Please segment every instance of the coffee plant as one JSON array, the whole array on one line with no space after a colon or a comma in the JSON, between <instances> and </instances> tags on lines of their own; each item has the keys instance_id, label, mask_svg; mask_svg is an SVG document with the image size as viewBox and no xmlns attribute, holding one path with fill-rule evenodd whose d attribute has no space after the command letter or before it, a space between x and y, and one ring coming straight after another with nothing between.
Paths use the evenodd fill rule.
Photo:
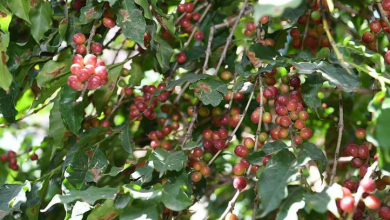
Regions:
<instances>
[{"instance_id":1,"label":"coffee plant","mask_svg":"<svg viewBox=\"0 0 390 220\"><path fill-rule=\"evenodd\" d=\"M358 220L390 219L390 45L390 0L258 0L0 0L0 195L0 219L138 220L263 219L291 220L330 219Z\"/></svg>"}]
</instances>

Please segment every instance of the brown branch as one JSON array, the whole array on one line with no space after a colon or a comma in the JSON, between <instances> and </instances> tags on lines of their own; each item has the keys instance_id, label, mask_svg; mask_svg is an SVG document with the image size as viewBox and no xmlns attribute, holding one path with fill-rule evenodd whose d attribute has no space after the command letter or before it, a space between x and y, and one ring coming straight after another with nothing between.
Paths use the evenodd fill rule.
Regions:
<instances>
[{"instance_id":1,"label":"brown branch","mask_svg":"<svg viewBox=\"0 0 390 220\"><path fill-rule=\"evenodd\" d=\"M334 159L334 162L332 170L330 177L330 181L329 185L331 185L334 183L334 179L336 175L338 162L340 149L344 127L343 114L343 104L342 93L341 90L338 94L339 106L339 114L338 133L338 137L337 142Z\"/></svg>"},{"instance_id":2,"label":"brown branch","mask_svg":"<svg viewBox=\"0 0 390 220\"><path fill-rule=\"evenodd\" d=\"M385 22L388 28L389 27L390 29L390 23L386 14L382 6L382 3L377 2L379 3L376 4L379 11L381 17ZM390 43L390 36L388 32L384 31L389 41Z\"/></svg>"},{"instance_id":3,"label":"brown branch","mask_svg":"<svg viewBox=\"0 0 390 220\"><path fill-rule=\"evenodd\" d=\"M239 18L238 16L234 18L226 21L226 22L212 26L210 29L209 37L208 41L208 45L207 47L205 60L203 68L203 74L205 74L207 70L208 66L209 57L211 56L211 49L213 38L214 32L218 29L225 27L228 27L231 23L236 22L238 22ZM253 12L253 7L250 5L246 11L244 12L244 16L245 16Z\"/></svg>"},{"instance_id":4,"label":"brown branch","mask_svg":"<svg viewBox=\"0 0 390 220\"><path fill-rule=\"evenodd\" d=\"M312 11L312 6L308 9L307 14L308 14L307 17L307 22L306 20L305 28L303 34L301 46L301 51L303 51L304 45L305 40L308 34L308 30L310 21L310 15ZM314 3L313 4L316 2L314 1L313 1Z\"/></svg>"},{"instance_id":5,"label":"brown branch","mask_svg":"<svg viewBox=\"0 0 390 220\"><path fill-rule=\"evenodd\" d=\"M258 147L258 141L260 132L261 134L261 129L263 113L264 108L263 97L263 90L262 77L261 74L258 78L259 83L260 97L260 102L259 107L260 107L259 111L260 111L259 121L256 133L255 142L254 151L252 152L256 152ZM252 165L251 163L249 167L247 170L246 175L249 175L251 171Z\"/></svg>"},{"instance_id":6,"label":"brown branch","mask_svg":"<svg viewBox=\"0 0 390 220\"><path fill-rule=\"evenodd\" d=\"M347 217L347 220L352 220L353 216L355 212L359 202L361 199L364 192L364 189L360 186L359 186L357 191L354 197L354 208L353 212L349 213ZM378 161L375 161L367 170L366 174L365 175L362 179L366 180L370 178L371 178L371 176L374 172L378 165Z\"/></svg>"},{"instance_id":7,"label":"brown branch","mask_svg":"<svg viewBox=\"0 0 390 220\"><path fill-rule=\"evenodd\" d=\"M125 91L123 89L123 93L118 101L113 107L113 108L110 113L107 117L106 119L109 120L113 114L119 107L122 103L122 101L126 95Z\"/></svg>"},{"instance_id":8,"label":"brown branch","mask_svg":"<svg viewBox=\"0 0 390 220\"><path fill-rule=\"evenodd\" d=\"M232 29L226 41L226 43L223 51L219 60L219 62L214 73L214 75L216 75L224 60L225 59L228 48L232 42L232 39L235 31L238 26L239 22L238 22L241 17L243 16L246 6L248 2L248 0L245 0L238 16L237 21L232 28Z\"/></svg>"},{"instance_id":9,"label":"brown branch","mask_svg":"<svg viewBox=\"0 0 390 220\"><path fill-rule=\"evenodd\" d=\"M97 19L95 19L92 29L91 29L89 37L87 41L87 54L90 54L91 45L92 43L92 39L96 32L97 26L99 22L99 20Z\"/></svg>"},{"instance_id":10,"label":"brown branch","mask_svg":"<svg viewBox=\"0 0 390 220\"><path fill-rule=\"evenodd\" d=\"M44 104L40 107L37 109L36 109L30 113L25 115L20 118L15 120L13 123L8 123L2 124L1 123L0 128L2 127L6 127L12 124L22 120L32 115L37 113L41 110L48 106L49 105L55 101L53 100L48 101L46 104Z\"/></svg>"},{"instance_id":11,"label":"brown branch","mask_svg":"<svg viewBox=\"0 0 390 220\"><path fill-rule=\"evenodd\" d=\"M198 106L199 100L197 100L195 104L194 103L192 118L186 133L182 142L182 145L180 146L184 147L188 139L191 138L193 130L194 130L195 126L195 122L197 119L198 111L199 107Z\"/></svg>"},{"instance_id":12,"label":"brown branch","mask_svg":"<svg viewBox=\"0 0 390 220\"><path fill-rule=\"evenodd\" d=\"M245 108L242 115L241 116L240 120L237 124L237 125L233 131L229 136L227 139L226 147L228 145L232 138L235 134L240 126L244 118L247 113L248 109L254 95L256 85L257 85L258 80L256 80L256 82L250 95L249 99ZM219 150L213 157L209 162L208 165L209 167L219 155L220 154L222 153L222 150Z\"/></svg>"},{"instance_id":13,"label":"brown branch","mask_svg":"<svg viewBox=\"0 0 390 220\"><path fill-rule=\"evenodd\" d=\"M370 16L369 16L365 14L363 14L356 10L343 4L338 1L334 1L334 6L339 9L343 10L354 15L356 15L360 17L362 17L366 19L370 19Z\"/></svg>"},{"instance_id":14,"label":"brown branch","mask_svg":"<svg viewBox=\"0 0 390 220\"><path fill-rule=\"evenodd\" d=\"M223 220L226 216L227 214L233 210L235 203L238 198L239 194L240 196L241 191L237 190L234 196L230 201L227 207L224 212L219 219L219 220Z\"/></svg>"}]
</instances>

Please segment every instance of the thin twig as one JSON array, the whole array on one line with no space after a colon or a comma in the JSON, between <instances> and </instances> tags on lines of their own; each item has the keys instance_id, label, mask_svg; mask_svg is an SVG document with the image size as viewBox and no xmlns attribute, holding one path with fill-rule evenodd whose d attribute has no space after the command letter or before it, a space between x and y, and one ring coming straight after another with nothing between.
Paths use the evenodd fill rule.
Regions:
<instances>
[{"instance_id":1,"label":"thin twig","mask_svg":"<svg viewBox=\"0 0 390 220\"><path fill-rule=\"evenodd\" d=\"M249 99L245 108L242 115L241 116L240 120L237 124L237 125L233 131L229 136L227 139L227 141L226 146L227 146L239 128L243 120L246 115L250 104L254 95L255 89L256 86L258 81L256 80L255 84L251 93ZM220 154L222 153L222 150L219 150L213 157L209 162L208 165L209 167L219 155Z\"/></svg>"},{"instance_id":2,"label":"thin twig","mask_svg":"<svg viewBox=\"0 0 390 220\"><path fill-rule=\"evenodd\" d=\"M198 28L199 28L202 21L208 12L212 5L211 3L208 3L208 5L206 9L205 9L197 23L195 24L189 37L183 47L181 51L181 53L184 53L189 45ZM178 63L177 60L171 72L169 77L166 79L169 80L172 78L173 74L176 70L178 66Z\"/></svg>"},{"instance_id":3,"label":"thin twig","mask_svg":"<svg viewBox=\"0 0 390 220\"><path fill-rule=\"evenodd\" d=\"M203 70L203 74L205 74L207 70L208 66L208 62L212 52L211 53L211 49L213 38L214 32L218 29L225 27L228 27L231 23L236 22L238 22L239 18L239 16L236 17L232 19L230 19L223 23L215 25L210 28L209 38L208 41L208 45L205 53L206 53L205 61L204 63ZM249 5L247 10L244 12L244 16L253 12L253 7L250 5Z\"/></svg>"},{"instance_id":4,"label":"thin twig","mask_svg":"<svg viewBox=\"0 0 390 220\"><path fill-rule=\"evenodd\" d=\"M354 208L353 212L349 213L347 217L347 220L352 220L353 216L355 212L359 202L361 199L364 192L364 189L360 186L359 186L357 191L354 197ZM366 180L370 178L371 178L371 176L374 172L378 165L378 161L375 161L368 169L367 167L367 171L365 175L362 179L362 180Z\"/></svg>"},{"instance_id":5,"label":"thin twig","mask_svg":"<svg viewBox=\"0 0 390 220\"><path fill-rule=\"evenodd\" d=\"M117 103L113 106L113 108L110 113L107 117L106 120L109 120L113 114L119 107L122 103L122 101L126 95L126 94L123 90L123 92L120 98Z\"/></svg>"},{"instance_id":6,"label":"thin twig","mask_svg":"<svg viewBox=\"0 0 390 220\"><path fill-rule=\"evenodd\" d=\"M343 114L343 103L342 94L341 90L338 94L339 106L339 114L338 133L338 137L337 142L334 159L334 162L332 170L330 177L330 181L329 185L331 185L334 183L334 179L336 175L337 168L339 156L340 149L344 127Z\"/></svg>"},{"instance_id":7,"label":"thin twig","mask_svg":"<svg viewBox=\"0 0 390 220\"><path fill-rule=\"evenodd\" d=\"M87 54L90 54L91 46L92 43L92 39L96 32L97 26L99 22L99 20L97 19L95 19L92 29L91 29L89 37L87 41Z\"/></svg>"},{"instance_id":8,"label":"thin twig","mask_svg":"<svg viewBox=\"0 0 390 220\"><path fill-rule=\"evenodd\" d=\"M354 9L343 4L339 1L334 1L334 6L339 9L343 10L357 16L362 17L366 19L370 19L370 17L368 15L360 13L360 12Z\"/></svg>"},{"instance_id":9,"label":"thin twig","mask_svg":"<svg viewBox=\"0 0 390 220\"><path fill-rule=\"evenodd\" d=\"M187 133L186 133L182 142L181 146L184 147L188 139L192 137L192 133L195 127L195 123L197 119L198 111L199 107L198 106L199 100L197 100L195 104L194 103L192 118L188 128Z\"/></svg>"},{"instance_id":10,"label":"thin twig","mask_svg":"<svg viewBox=\"0 0 390 220\"><path fill-rule=\"evenodd\" d=\"M48 106L49 105L55 101L53 100L48 101L46 104L44 104L40 107L37 109L36 109L30 113L25 115L20 118L15 120L13 123L8 123L2 124L1 123L0 128L2 127L6 127L12 124L22 120L32 115L37 113L41 110Z\"/></svg>"},{"instance_id":11,"label":"thin twig","mask_svg":"<svg viewBox=\"0 0 390 220\"><path fill-rule=\"evenodd\" d=\"M227 207L224 212L219 219L219 220L223 220L226 216L227 214L233 210L235 203L239 196L241 192L242 191L237 190L234 196L230 201Z\"/></svg>"},{"instance_id":12,"label":"thin twig","mask_svg":"<svg viewBox=\"0 0 390 220\"><path fill-rule=\"evenodd\" d=\"M311 7L312 9L312 5L308 10L307 12L308 16L307 14L307 20L305 26L305 28L303 34L301 46L301 51L303 51L304 45L304 43L308 34L308 30L310 21L310 15L312 10ZM315 2L314 0L313 2Z\"/></svg>"},{"instance_id":13,"label":"thin twig","mask_svg":"<svg viewBox=\"0 0 390 220\"><path fill-rule=\"evenodd\" d=\"M259 121L256 133L255 142L254 151L252 152L256 152L258 147L259 134L261 133L261 129L263 113L264 106L263 99L263 92L262 77L263 76L259 75L258 80L259 81L260 99L259 109L260 113L259 117ZM252 165L251 163L249 167L247 170L246 175L249 175L251 171Z\"/></svg>"},{"instance_id":14,"label":"thin twig","mask_svg":"<svg viewBox=\"0 0 390 220\"><path fill-rule=\"evenodd\" d=\"M246 6L248 2L248 0L245 0L241 9L238 17L237 20L232 28L232 29L226 41L226 43L223 51L219 60L219 62L214 73L215 76L217 74L220 67L221 67L222 63L225 59L227 51L232 41L233 36L235 31L238 26L239 22L238 22L241 17L243 16Z\"/></svg>"},{"instance_id":15,"label":"thin twig","mask_svg":"<svg viewBox=\"0 0 390 220\"><path fill-rule=\"evenodd\" d=\"M390 23L386 14L382 6L382 3L377 2L379 3L375 4L377 5L381 18L384 20L388 28L389 27L390 29ZM390 43L390 35L385 31L384 31L389 41Z\"/></svg>"}]
</instances>

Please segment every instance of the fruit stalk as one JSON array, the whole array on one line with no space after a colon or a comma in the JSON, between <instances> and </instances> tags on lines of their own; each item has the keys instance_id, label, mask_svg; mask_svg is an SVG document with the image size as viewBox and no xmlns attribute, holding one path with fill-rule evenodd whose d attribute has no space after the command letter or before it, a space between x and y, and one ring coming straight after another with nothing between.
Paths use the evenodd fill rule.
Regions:
<instances>
[{"instance_id":1,"label":"fruit stalk","mask_svg":"<svg viewBox=\"0 0 390 220\"><path fill-rule=\"evenodd\" d=\"M336 175L338 162L340 149L343 131L344 130L343 113L343 106L342 91L339 91L338 93L339 107L339 114L338 133L338 137L337 142L334 159L334 162L332 170L330 177L330 181L329 185L332 185L334 181L335 175Z\"/></svg>"}]
</instances>

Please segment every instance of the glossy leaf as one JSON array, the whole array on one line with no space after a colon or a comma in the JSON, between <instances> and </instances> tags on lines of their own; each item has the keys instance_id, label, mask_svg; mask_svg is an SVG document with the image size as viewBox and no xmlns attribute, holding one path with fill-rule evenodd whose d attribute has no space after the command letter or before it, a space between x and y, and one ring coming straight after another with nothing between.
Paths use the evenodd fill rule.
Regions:
<instances>
[{"instance_id":1,"label":"glossy leaf","mask_svg":"<svg viewBox=\"0 0 390 220\"><path fill-rule=\"evenodd\" d=\"M31 24L29 17L30 5L27 1L23 0L7 0L8 6L15 15L24 20L28 23Z\"/></svg>"},{"instance_id":2,"label":"glossy leaf","mask_svg":"<svg viewBox=\"0 0 390 220\"><path fill-rule=\"evenodd\" d=\"M168 182L163 185L163 189L161 199L165 206L171 210L176 211L181 211L185 209L191 205L192 201L185 191L185 188L187 188L186 184L182 181L178 180L173 183Z\"/></svg>"},{"instance_id":3,"label":"glossy leaf","mask_svg":"<svg viewBox=\"0 0 390 220\"><path fill-rule=\"evenodd\" d=\"M30 9L29 15L32 26L31 27L31 33L36 42L40 42L44 35L50 28L52 24L52 20L51 17L53 14L53 10L49 2L40 1L39 3Z\"/></svg>"},{"instance_id":4,"label":"glossy leaf","mask_svg":"<svg viewBox=\"0 0 390 220\"><path fill-rule=\"evenodd\" d=\"M222 100L223 100L223 96L227 94L228 90L227 85L220 81L215 80L211 79L203 79L205 80L200 80L197 82L191 85L191 89L192 89L197 93L199 94L200 98L204 105L208 105L210 104L215 107L215 106L219 105Z\"/></svg>"},{"instance_id":5,"label":"glossy leaf","mask_svg":"<svg viewBox=\"0 0 390 220\"><path fill-rule=\"evenodd\" d=\"M160 177L162 177L166 171L170 170L174 170L179 171L183 169L185 161L186 162L187 162L188 158L184 153L183 151L173 152L169 152L163 149L159 148L157 148L150 157L150 160L153 161L155 169L159 172L160 172Z\"/></svg>"},{"instance_id":6,"label":"glossy leaf","mask_svg":"<svg viewBox=\"0 0 390 220\"><path fill-rule=\"evenodd\" d=\"M0 219L2 219L13 211L19 211L22 204L26 202L27 201L26 192L28 190L30 190L31 186L29 182L27 180L23 185L19 184L9 184L1 185L0 188L0 194L2 198L0 201Z\"/></svg>"},{"instance_id":7,"label":"glossy leaf","mask_svg":"<svg viewBox=\"0 0 390 220\"><path fill-rule=\"evenodd\" d=\"M72 132L76 134L78 133L80 128L81 128L81 123L84 117L83 118L84 111L83 104L81 103L76 104L75 101L79 98L80 94L80 92L78 92L66 85L61 91L60 108L61 116L64 122Z\"/></svg>"},{"instance_id":8,"label":"glossy leaf","mask_svg":"<svg viewBox=\"0 0 390 220\"><path fill-rule=\"evenodd\" d=\"M66 130L66 128L61 117L60 104L60 100L61 94L58 94L54 100L53 107L50 112L49 121L50 122L49 127L49 134L52 136L53 140L53 149L55 149L58 147L61 147L63 143L62 140L65 134ZM56 150L53 150L51 157L52 159Z\"/></svg>"},{"instance_id":9,"label":"glossy leaf","mask_svg":"<svg viewBox=\"0 0 390 220\"><path fill-rule=\"evenodd\" d=\"M262 148L265 154L267 155L272 154L288 147L283 141L279 140L278 141L270 142L266 143Z\"/></svg>"},{"instance_id":10,"label":"glossy leaf","mask_svg":"<svg viewBox=\"0 0 390 220\"><path fill-rule=\"evenodd\" d=\"M303 99L306 105L311 109L315 111L317 111L317 109L321 107L321 101L318 97L318 92L322 85L324 81L324 80L320 74L315 73L308 76L305 81L305 85L303 87L302 85L301 94Z\"/></svg>"},{"instance_id":11,"label":"glossy leaf","mask_svg":"<svg viewBox=\"0 0 390 220\"><path fill-rule=\"evenodd\" d=\"M342 198L343 196L342 190L340 185L336 184L331 185L333 186L326 186L321 193L311 194L305 194L306 203L305 210L308 211L312 209L320 213L324 213L329 210L331 212L337 217L340 217L336 204L335 199L338 198Z\"/></svg>"},{"instance_id":12,"label":"glossy leaf","mask_svg":"<svg viewBox=\"0 0 390 220\"><path fill-rule=\"evenodd\" d=\"M286 219L293 220L298 220L297 211L305 207L305 201L303 200L305 191L302 187L298 186L295 186L288 189L288 197L281 205L280 211L278 213L276 220L282 220Z\"/></svg>"}]
</instances>

